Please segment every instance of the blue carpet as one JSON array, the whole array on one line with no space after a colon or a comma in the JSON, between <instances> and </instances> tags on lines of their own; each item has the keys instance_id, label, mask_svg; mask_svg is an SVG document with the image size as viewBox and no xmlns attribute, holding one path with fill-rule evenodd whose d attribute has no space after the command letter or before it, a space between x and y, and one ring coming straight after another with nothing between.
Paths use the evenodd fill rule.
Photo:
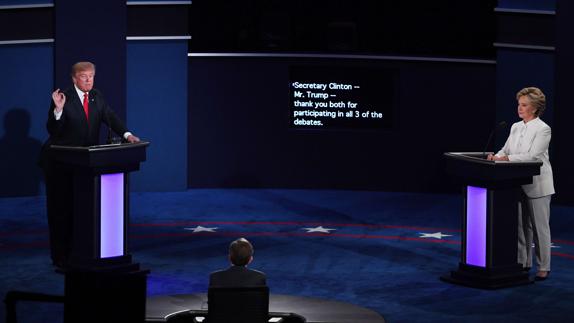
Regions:
<instances>
[{"instance_id":1,"label":"blue carpet","mask_svg":"<svg viewBox=\"0 0 574 323\"><path fill-rule=\"evenodd\" d=\"M172 193L132 193L131 198L131 251L135 261L151 271L148 281L148 295L206 292L209 272L227 267L226 253L229 242L241 235L250 239L256 248L252 267L267 273L271 293L318 297L353 303L379 312L390 322L574 322L574 232L574 208L553 205L551 224L554 244L551 279L536 284L493 291L473 289L445 283L437 278L457 266L460 255L460 215L462 204L461 197L454 195L317 190L206 189ZM44 197L0 199L0 296L12 289L26 291L63 294L63 277L53 272L49 262ZM63 307L59 304L44 304L24 302L17 305L20 322L61 322ZM316 228L320 226L329 229L329 233L308 232L303 228ZM424 237L423 233L442 233L442 238ZM193 232L199 225L212 231ZM0 315L3 321L6 312L1 308Z\"/></svg>"}]
</instances>

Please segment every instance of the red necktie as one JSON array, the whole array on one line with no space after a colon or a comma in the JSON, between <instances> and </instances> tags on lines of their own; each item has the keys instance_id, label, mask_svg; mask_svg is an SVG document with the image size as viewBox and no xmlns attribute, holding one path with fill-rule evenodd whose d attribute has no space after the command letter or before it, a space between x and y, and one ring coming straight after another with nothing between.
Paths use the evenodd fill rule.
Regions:
<instances>
[{"instance_id":1,"label":"red necktie","mask_svg":"<svg viewBox=\"0 0 574 323\"><path fill-rule=\"evenodd\" d=\"M88 92L84 93L83 106L87 121L89 126L89 109Z\"/></svg>"}]
</instances>

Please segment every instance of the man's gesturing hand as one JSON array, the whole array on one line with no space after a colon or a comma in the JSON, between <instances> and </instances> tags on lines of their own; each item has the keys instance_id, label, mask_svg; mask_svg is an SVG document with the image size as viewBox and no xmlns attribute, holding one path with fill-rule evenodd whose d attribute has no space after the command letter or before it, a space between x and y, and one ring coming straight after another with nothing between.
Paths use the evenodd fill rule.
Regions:
<instances>
[{"instance_id":1,"label":"man's gesturing hand","mask_svg":"<svg viewBox=\"0 0 574 323\"><path fill-rule=\"evenodd\" d=\"M56 112L58 112L58 113L62 111L65 103L66 102L66 98L64 94L65 93L60 92L60 90L58 87L52 94L52 98L56 107Z\"/></svg>"}]
</instances>

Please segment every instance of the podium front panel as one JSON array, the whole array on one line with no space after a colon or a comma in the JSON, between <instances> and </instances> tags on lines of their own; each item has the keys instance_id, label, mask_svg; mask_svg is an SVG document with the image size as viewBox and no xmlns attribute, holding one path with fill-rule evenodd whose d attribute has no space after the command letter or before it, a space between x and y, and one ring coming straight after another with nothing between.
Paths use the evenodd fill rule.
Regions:
<instances>
[{"instance_id":1,"label":"podium front panel","mask_svg":"<svg viewBox=\"0 0 574 323\"><path fill-rule=\"evenodd\" d=\"M531 283L528 274L517 261L518 211L518 204L522 185L532 183L532 177L540 174L541 161L514 162L502 161L489 161L485 159L483 153L465 152L461 153L445 153L447 170L451 174L462 180L464 206L462 212L462 238L460 263L458 269L440 277L443 281L480 288L493 289L527 284Z\"/></svg>"},{"instance_id":2,"label":"podium front panel","mask_svg":"<svg viewBox=\"0 0 574 323\"><path fill-rule=\"evenodd\" d=\"M482 267L486 267L487 219L487 189L473 186L467 186L466 213L466 240L465 264Z\"/></svg>"},{"instance_id":3,"label":"podium front panel","mask_svg":"<svg viewBox=\"0 0 574 323\"><path fill-rule=\"evenodd\" d=\"M117 173L113 174L101 174L100 197L101 195L100 204L101 208L100 221L100 258L104 258L115 257L124 255L124 243L125 239L124 218L125 218L124 211L124 173Z\"/></svg>"}]
</instances>

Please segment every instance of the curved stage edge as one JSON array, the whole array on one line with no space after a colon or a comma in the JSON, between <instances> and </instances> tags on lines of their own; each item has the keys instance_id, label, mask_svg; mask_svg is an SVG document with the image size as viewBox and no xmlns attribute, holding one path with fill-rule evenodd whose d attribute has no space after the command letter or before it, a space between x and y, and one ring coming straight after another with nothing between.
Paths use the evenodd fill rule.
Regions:
<instances>
[{"instance_id":1,"label":"curved stage edge","mask_svg":"<svg viewBox=\"0 0 574 323\"><path fill-rule=\"evenodd\" d=\"M307 323L321 322L340 323L384 323L385 319L378 313L372 310L351 304L337 301L333 301L319 298L274 294L270 294L269 311L281 313L294 313L305 318ZM207 311L207 293L199 293L197 294L189 294L167 295L148 297L146 307L146 322L166 322L168 318L183 312L192 311Z\"/></svg>"}]
</instances>

